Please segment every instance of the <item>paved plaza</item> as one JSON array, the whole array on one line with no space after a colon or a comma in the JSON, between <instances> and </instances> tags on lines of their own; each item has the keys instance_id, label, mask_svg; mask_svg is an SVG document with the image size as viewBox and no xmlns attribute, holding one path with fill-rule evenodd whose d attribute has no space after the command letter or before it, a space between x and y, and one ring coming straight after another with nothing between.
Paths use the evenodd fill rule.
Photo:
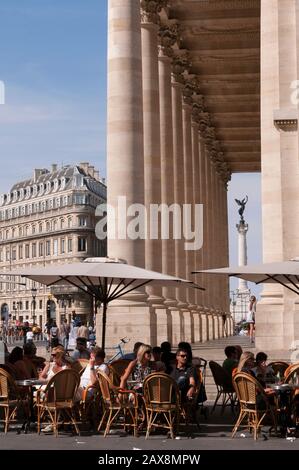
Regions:
<instances>
[{"instance_id":1,"label":"paved plaza","mask_svg":"<svg viewBox=\"0 0 299 470\"><path fill-rule=\"evenodd\" d=\"M51 434L44 434L38 435L33 428L28 434L17 434L17 427L13 428L5 435L1 427L0 440L0 450L15 450L109 450L116 451L125 450L159 450L163 451L174 450L180 451L193 450L299 450L299 437L293 440L269 435L267 425L263 429L261 435L256 443L248 431L240 430L234 439L230 439L234 420L228 407L222 417L218 408L207 420L200 414L200 429L191 425L187 431L183 425L176 439L169 439L166 434L154 433L146 441L144 432L138 438L134 438L131 434L127 434L120 428L113 430L111 434L105 438L101 435L84 432L79 436L74 436L70 433L63 432L56 438ZM211 403L209 403L209 412L211 409Z\"/></svg>"}]
</instances>

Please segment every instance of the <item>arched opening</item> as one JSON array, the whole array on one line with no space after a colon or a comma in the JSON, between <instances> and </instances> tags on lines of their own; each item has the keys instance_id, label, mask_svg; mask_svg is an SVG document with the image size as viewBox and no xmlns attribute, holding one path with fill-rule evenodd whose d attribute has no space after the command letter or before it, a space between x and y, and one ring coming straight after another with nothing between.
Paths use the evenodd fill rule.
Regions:
<instances>
[{"instance_id":1,"label":"arched opening","mask_svg":"<svg viewBox=\"0 0 299 470\"><path fill-rule=\"evenodd\" d=\"M1 309L1 320L4 321L8 321L9 315L9 308L7 304L2 304Z\"/></svg>"}]
</instances>

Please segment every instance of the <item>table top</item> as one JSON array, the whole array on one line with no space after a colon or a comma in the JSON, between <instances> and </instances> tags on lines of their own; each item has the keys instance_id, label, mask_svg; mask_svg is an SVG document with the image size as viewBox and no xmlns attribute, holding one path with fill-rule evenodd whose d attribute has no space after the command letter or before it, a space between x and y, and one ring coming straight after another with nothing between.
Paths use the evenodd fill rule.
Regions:
<instances>
[{"instance_id":1,"label":"table top","mask_svg":"<svg viewBox=\"0 0 299 470\"><path fill-rule=\"evenodd\" d=\"M22 386L28 386L43 385L47 382L46 381L42 379L26 379L22 380L17 380L15 381L17 385Z\"/></svg>"},{"instance_id":2,"label":"table top","mask_svg":"<svg viewBox=\"0 0 299 470\"><path fill-rule=\"evenodd\" d=\"M283 391L294 390L299 389L299 384L267 384L268 387L273 389L275 391Z\"/></svg>"}]
</instances>

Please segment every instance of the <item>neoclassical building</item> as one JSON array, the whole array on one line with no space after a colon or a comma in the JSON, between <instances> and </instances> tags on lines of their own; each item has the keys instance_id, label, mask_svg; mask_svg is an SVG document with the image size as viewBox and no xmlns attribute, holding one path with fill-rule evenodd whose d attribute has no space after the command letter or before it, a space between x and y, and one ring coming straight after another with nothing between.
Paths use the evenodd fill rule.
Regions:
<instances>
[{"instance_id":1,"label":"neoclassical building","mask_svg":"<svg viewBox=\"0 0 299 470\"><path fill-rule=\"evenodd\" d=\"M106 256L106 241L100 241L95 237L96 207L100 204L106 202L106 186L104 180L100 179L98 171L88 163L81 163L77 165L59 167L54 163L51 169L35 169L32 178L15 184L9 192L0 196L0 264L1 274L16 268L26 267L45 266L50 264L80 261L90 256ZM61 288L49 289L32 281L27 280L25 284L23 279L12 278L11 282L0 282L1 319L7 319L10 314L12 320L35 321L42 326L49 317L60 321L62 315L70 319L72 311L86 319L90 319L92 308L89 300L70 287L66 289Z\"/></svg>"},{"instance_id":2,"label":"neoclassical building","mask_svg":"<svg viewBox=\"0 0 299 470\"><path fill-rule=\"evenodd\" d=\"M184 251L183 240L140 239L108 240L108 255L127 259L130 263L187 278L194 269L228 266L227 185L233 172L262 172L263 260L267 262L289 259L299 255L298 65L299 0L109 0L108 63L108 202L116 207L119 195L125 195L129 204L140 203L148 207L152 204L204 204L203 247L196 251ZM110 317L110 334L118 336L117 325L137 326L137 338L157 342L162 339L204 340L222 335L221 312L228 311L229 298L227 280L197 276L196 281L207 288L205 292L152 290L137 294L113 307ZM299 336L298 298L278 285L268 285L264 289L258 308L256 326L257 347L268 349L288 349Z\"/></svg>"}]
</instances>

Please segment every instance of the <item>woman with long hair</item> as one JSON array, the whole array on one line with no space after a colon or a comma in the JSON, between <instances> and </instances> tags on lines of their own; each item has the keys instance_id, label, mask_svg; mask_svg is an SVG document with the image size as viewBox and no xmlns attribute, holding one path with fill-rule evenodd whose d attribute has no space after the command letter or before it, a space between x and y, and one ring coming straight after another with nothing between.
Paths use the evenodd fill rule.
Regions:
<instances>
[{"instance_id":1,"label":"woman with long hair","mask_svg":"<svg viewBox=\"0 0 299 470\"><path fill-rule=\"evenodd\" d=\"M253 376L255 376L253 371L252 370L254 366L254 355L252 352L246 351L248 352L243 352L240 358L237 369L237 372L244 372L249 374Z\"/></svg>"},{"instance_id":2,"label":"woman with long hair","mask_svg":"<svg viewBox=\"0 0 299 470\"><path fill-rule=\"evenodd\" d=\"M247 316L247 322L249 325L249 334L251 343L254 343L254 331L255 321L256 307L256 303L257 301L255 296L253 294L250 298L249 308Z\"/></svg>"}]
</instances>

